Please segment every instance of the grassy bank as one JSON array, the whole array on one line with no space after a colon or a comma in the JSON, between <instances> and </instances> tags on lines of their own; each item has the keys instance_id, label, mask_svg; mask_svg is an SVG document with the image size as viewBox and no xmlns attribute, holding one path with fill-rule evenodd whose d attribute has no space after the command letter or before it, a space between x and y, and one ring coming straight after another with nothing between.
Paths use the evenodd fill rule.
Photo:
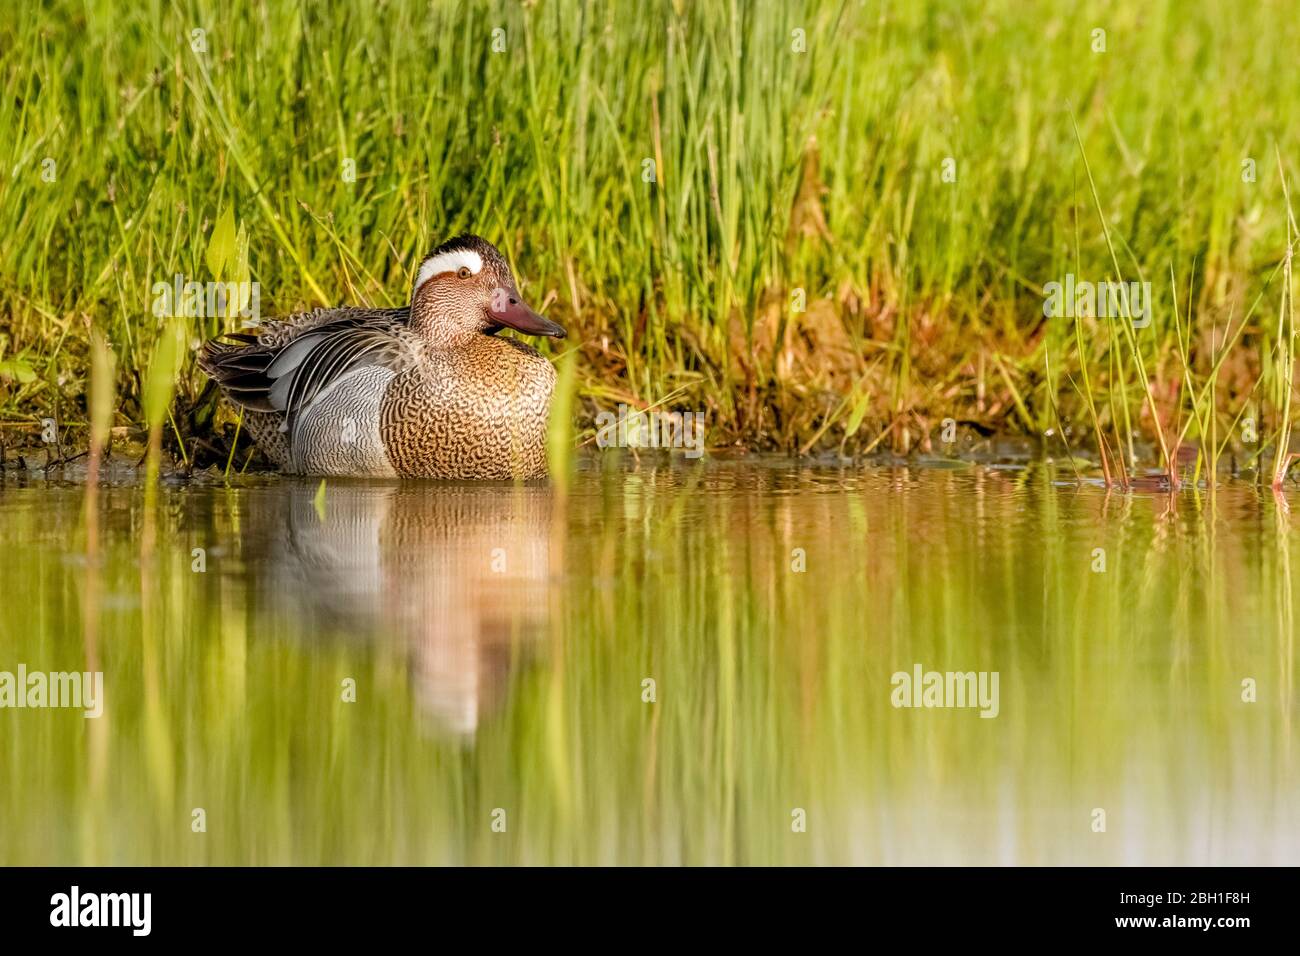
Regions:
<instances>
[{"instance_id":1,"label":"grassy bank","mask_svg":"<svg viewBox=\"0 0 1300 956\"><path fill-rule=\"evenodd\" d=\"M1138 457L1194 461L1193 446L1248 462L1288 437L1291 378L1287 203L1282 173L1298 156L1293 52L1300 47L1300 25L1290 4L967 2L917 4L836 2L388 3L348 10L275 2L113 4L90 0L0 11L0 433L9 444L38 441L41 417L57 417L67 443L83 442L91 330L102 332L116 355L118 429L143 423L151 366L172 390L166 441L199 460L223 460L235 428L193 364L192 347L236 320L153 316L156 282L255 279L263 316L327 303L400 303L419 255L448 234L471 228L500 243L515 263L526 294L574 332L580 425L621 401L707 411L710 444L805 450L938 447L948 417L959 448L979 429L1062 435L1119 475ZM1044 285L1066 278L1150 282L1149 320L1044 317ZM166 353L167 329L183 337L177 368Z\"/></svg>"}]
</instances>

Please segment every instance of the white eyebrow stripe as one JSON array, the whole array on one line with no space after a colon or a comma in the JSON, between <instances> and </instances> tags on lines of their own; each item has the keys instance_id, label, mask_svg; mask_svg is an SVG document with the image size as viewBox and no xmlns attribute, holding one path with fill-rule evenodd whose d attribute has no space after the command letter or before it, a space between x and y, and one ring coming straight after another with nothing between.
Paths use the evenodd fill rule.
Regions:
<instances>
[{"instance_id":1,"label":"white eyebrow stripe","mask_svg":"<svg viewBox=\"0 0 1300 956\"><path fill-rule=\"evenodd\" d=\"M472 274L477 274L481 271L483 263L480 254L470 249L460 249L442 253L429 258L422 263L412 289L417 290L427 281L437 275L448 272L454 272L463 267L469 268Z\"/></svg>"}]
</instances>

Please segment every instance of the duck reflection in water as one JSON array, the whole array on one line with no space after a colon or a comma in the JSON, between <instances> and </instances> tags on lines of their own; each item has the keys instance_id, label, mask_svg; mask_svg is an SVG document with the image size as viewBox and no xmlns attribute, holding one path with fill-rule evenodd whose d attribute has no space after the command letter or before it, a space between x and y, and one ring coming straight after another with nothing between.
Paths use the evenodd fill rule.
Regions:
<instances>
[{"instance_id":1,"label":"duck reflection in water","mask_svg":"<svg viewBox=\"0 0 1300 956\"><path fill-rule=\"evenodd\" d=\"M502 704L512 665L534 653L547 621L551 564L551 490L544 486L484 484L458 486L427 483L388 485L330 481L319 509L316 484L295 482L249 495L251 537L263 540L264 553L254 557L264 568L266 606L293 614L299 631L316 639L394 640L404 650L419 707L445 733L472 738L481 720Z\"/></svg>"}]
</instances>

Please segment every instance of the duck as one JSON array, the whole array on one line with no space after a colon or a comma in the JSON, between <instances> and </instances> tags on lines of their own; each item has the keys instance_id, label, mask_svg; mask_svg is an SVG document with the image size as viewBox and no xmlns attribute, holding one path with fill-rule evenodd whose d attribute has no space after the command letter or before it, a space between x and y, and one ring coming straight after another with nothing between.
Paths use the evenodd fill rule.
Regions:
<instances>
[{"instance_id":1,"label":"duck","mask_svg":"<svg viewBox=\"0 0 1300 956\"><path fill-rule=\"evenodd\" d=\"M525 306L507 260L494 245L474 234L461 234L435 247L419 264L406 308L326 307L273 320L204 343L197 363L243 413L243 425L266 456L284 473L313 476L502 480L535 479L547 475L546 434L556 375L554 364L530 344L498 333L507 328L526 335L565 339L565 328Z\"/></svg>"}]
</instances>

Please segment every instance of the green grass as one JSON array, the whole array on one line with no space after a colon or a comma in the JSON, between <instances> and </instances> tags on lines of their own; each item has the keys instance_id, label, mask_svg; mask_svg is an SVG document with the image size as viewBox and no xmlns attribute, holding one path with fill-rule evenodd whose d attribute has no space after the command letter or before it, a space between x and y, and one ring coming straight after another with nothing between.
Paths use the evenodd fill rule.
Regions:
<instances>
[{"instance_id":1,"label":"green grass","mask_svg":"<svg viewBox=\"0 0 1300 956\"><path fill-rule=\"evenodd\" d=\"M0 433L9 444L35 441L41 416L58 417L73 444L83 440L90 329L100 329L117 353L117 426L146 424L146 385L164 324L150 315L151 286L176 274L207 281L214 224L232 212L266 316L323 303L400 303L413 265L428 247L460 229L478 230L507 250L529 297L574 331L579 424L622 400L708 410L710 443L802 450L912 449L928 442L944 418L1040 435L1053 427L1118 470L1192 442L1254 464L1290 434L1291 320L1281 264L1291 238L1281 172L1300 157L1294 61L1300 30L1291 5L1164 2L685 2L389 3L357 11L282 3L85 3L9 4L0 15ZM1043 319L1042 286L1071 272L1091 280L1147 279L1154 294L1152 325ZM224 465L234 431L185 351L174 381L167 448ZM190 347L230 322L210 318L184 324ZM190 49L193 29L205 29L206 54ZM495 28L505 30L506 53L491 52ZM806 31L806 53L794 53L792 30ZM1092 52L1095 28L1105 29L1106 52ZM956 183L942 180L947 157L956 160ZM1247 419L1259 441L1241 441Z\"/></svg>"}]
</instances>

